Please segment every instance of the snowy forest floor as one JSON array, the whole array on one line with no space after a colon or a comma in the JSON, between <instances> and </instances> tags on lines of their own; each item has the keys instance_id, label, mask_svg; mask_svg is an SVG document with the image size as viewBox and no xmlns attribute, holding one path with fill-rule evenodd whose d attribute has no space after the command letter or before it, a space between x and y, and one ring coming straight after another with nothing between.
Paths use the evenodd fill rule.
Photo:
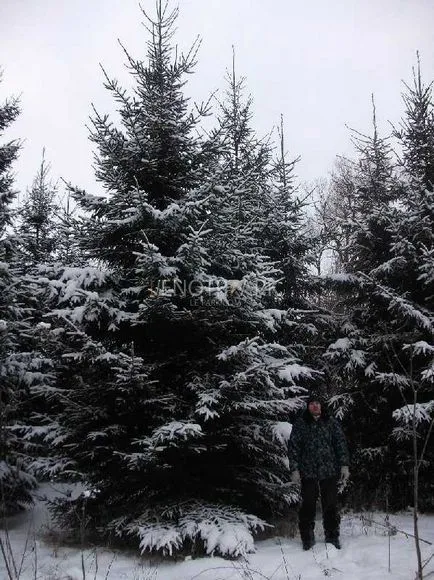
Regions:
<instances>
[{"instance_id":1,"label":"snowy forest floor","mask_svg":"<svg viewBox=\"0 0 434 580\"><path fill-rule=\"evenodd\" d=\"M415 578L416 558L413 538L400 533L390 536L390 574L389 569L389 538L387 530L381 526L369 525L357 513L345 514L341 524L342 550L338 551L333 546L324 544L320 521L317 522L317 545L307 553L302 551L299 538L274 538L256 542L257 551L244 560L230 561L217 557L213 557L173 561L139 556L135 553L99 547L71 547L62 543L62 535L51 521L44 499L65 491L65 485L46 485L38 490L35 506L31 509L7 520L5 529L0 529L0 536L7 552L12 553L19 573L11 578L22 580L314 580L327 577L357 580L375 580L386 577L407 580ZM434 554L434 515L421 515L420 520L420 536L432 544L422 543L423 556L426 561ZM390 525L412 534L412 516L410 512L390 515ZM9 580L4 557L0 553L0 578ZM425 567L425 578L434 578L434 556ZM374 512L369 514L370 518L384 525L385 513Z\"/></svg>"}]
</instances>

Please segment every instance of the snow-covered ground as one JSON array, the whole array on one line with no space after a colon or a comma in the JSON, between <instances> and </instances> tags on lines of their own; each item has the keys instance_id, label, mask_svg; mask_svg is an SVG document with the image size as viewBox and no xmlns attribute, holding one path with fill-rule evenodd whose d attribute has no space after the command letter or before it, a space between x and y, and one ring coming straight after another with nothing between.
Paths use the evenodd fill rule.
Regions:
<instances>
[{"instance_id":1,"label":"snow-covered ground","mask_svg":"<svg viewBox=\"0 0 434 580\"><path fill-rule=\"evenodd\" d=\"M302 551L299 538L275 538L257 542L257 551L245 560L231 561L216 557L193 559L188 558L183 561L159 561L131 553L100 548L82 550L61 545L60 536L54 532L44 503L40 498L33 509L8 519L8 533L0 529L0 536L7 554L12 551L19 574L11 577L23 580L287 580L315 580L330 577L348 580L377 580L387 577L395 579L410 580L415 579L416 559L413 538L400 533L389 536L386 529L380 526L368 525L356 514L344 516L341 529L343 548L339 551L322 541L321 523L317 523L317 545L307 553ZM420 516L420 535L432 545L422 543L423 557L427 560L434 552L434 516ZM412 517L409 512L390 516L391 524L402 530L412 533ZM6 569L4 557L0 554L0 580L10 578ZM434 578L434 556L425 567L426 578ZM385 514L375 513L369 516L381 524L385 523ZM46 487L41 491L53 496L53 488ZM390 544L390 574L389 569L389 540ZM59 491L61 486L53 486ZM14 574L12 563L10 571Z\"/></svg>"}]
</instances>

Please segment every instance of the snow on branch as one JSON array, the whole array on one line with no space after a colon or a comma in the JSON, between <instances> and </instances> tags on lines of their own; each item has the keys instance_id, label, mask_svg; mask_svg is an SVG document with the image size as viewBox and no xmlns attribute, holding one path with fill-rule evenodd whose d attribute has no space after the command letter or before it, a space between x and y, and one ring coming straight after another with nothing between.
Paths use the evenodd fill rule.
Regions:
<instances>
[{"instance_id":1,"label":"snow on branch","mask_svg":"<svg viewBox=\"0 0 434 580\"><path fill-rule=\"evenodd\" d=\"M396 421L408 426L412 423L414 417L417 426L423 423L432 421L432 415L434 412L434 400L424 403L417 403L414 405L406 405L394 411L392 415Z\"/></svg>"},{"instance_id":2,"label":"snow on branch","mask_svg":"<svg viewBox=\"0 0 434 580\"><path fill-rule=\"evenodd\" d=\"M408 377L397 373L392 372L388 373L375 373L375 379L380 383L384 385L389 386L397 387L400 389L410 386L410 381Z\"/></svg>"},{"instance_id":3,"label":"snow on branch","mask_svg":"<svg viewBox=\"0 0 434 580\"><path fill-rule=\"evenodd\" d=\"M95 267L88 266L83 268L75 267L68 267L64 268L59 279L50 281L50 285L58 291L59 295L59 302L77 301L78 296L82 297L83 291L93 287L102 287L106 281L107 273Z\"/></svg>"},{"instance_id":4,"label":"snow on branch","mask_svg":"<svg viewBox=\"0 0 434 580\"><path fill-rule=\"evenodd\" d=\"M224 361L237 357L240 353L249 352L252 354L256 354L258 350L259 344L258 345L259 338L258 336L251 338L247 339L222 351L217 357L219 360Z\"/></svg>"},{"instance_id":5,"label":"snow on branch","mask_svg":"<svg viewBox=\"0 0 434 580\"><path fill-rule=\"evenodd\" d=\"M273 424L272 427L272 434L273 438L283 444L287 444L290 438L292 430L292 424L288 422L284 422L280 421Z\"/></svg>"},{"instance_id":6,"label":"snow on branch","mask_svg":"<svg viewBox=\"0 0 434 580\"><path fill-rule=\"evenodd\" d=\"M377 447L367 447L363 448L358 451L358 455L365 460L370 461L380 461L384 460L384 458L387 452L387 446L381 446Z\"/></svg>"},{"instance_id":7,"label":"snow on branch","mask_svg":"<svg viewBox=\"0 0 434 580\"><path fill-rule=\"evenodd\" d=\"M297 397L289 399L275 399L261 400L257 398L245 396L242 401L233 403L233 408L239 410L251 412L254 411L258 413L265 413L267 416L284 412L289 414L299 409L303 406L303 402Z\"/></svg>"},{"instance_id":8,"label":"snow on branch","mask_svg":"<svg viewBox=\"0 0 434 580\"><path fill-rule=\"evenodd\" d=\"M403 350L411 350L414 355L429 354L433 354L434 352L434 345L430 344L425 341L421 340L416 342L412 344L407 344L403 346Z\"/></svg>"},{"instance_id":9,"label":"snow on branch","mask_svg":"<svg viewBox=\"0 0 434 580\"><path fill-rule=\"evenodd\" d=\"M333 351L333 350L340 351L348 351L352 345L352 341L347 337L343 337L338 339L333 343L329 345L328 350Z\"/></svg>"},{"instance_id":10,"label":"snow on branch","mask_svg":"<svg viewBox=\"0 0 434 580\"><path fill-rule=\"evenodd\" d=\"M398 256L392 258L381 264L370 272L371 277L373 274L374 276L383 274L387 274L394 271L395 268L405 266L406 263L404 258L402 256Z\"/></svg>"},{"instance_id":11,"label":"snow on branch","mask_svg":"<svg viewBox=\"0 0 434 580\"><path fill-rule=\"evenodd\" d=\"M211 419L218 418L220 414L213 406L218 404L221 398L221 395L217 389L211 389L198 395L198 401L195 408L195 413L203 418L205 421Z\"/></svg>"},{"instance_id":12,"label":"snow on branch","mask_svg":"<svg viewBox=\"0 0 434 580\"><path fill-rule=\"evenodd\" d=\"M410 301L398 296L392 296L387 292L383 292L382 295L390 299L389 310L395 310L414 321L418 326L434 335L434 320L432 316L429 312L417 307Z\"/></svg>"},{"instance_id":13,"label":"snow on branch","mask_svg":"<svg viewBox=\"0 0 434 580\"><path fill-rule=\"evenodd\" d=\"M315 371L308 367L301 365L297 363L292 363L285 366L278 371L278 376L282 379L293 384L301 378L314 378L314 374L320 374L319 371Z\"/></svg>"},{"instance_id":14,"label":"snow on branch","mask_svg":"<svg viewBox=\"0 0 434 580\"><path fill-rule=\"evenodd\" d=\"M173 421L155 429L150 438L151 447L158 448L163 448L168 444L176 445L188 439L201 437L203 434L200 424L181 421Z\"/></svg>"},{"instance_id":15,"label":"snow on branch","mask_svg":"<svg viewBox=\"0 0 434 580\"><path fill-rule=\"evenodd\" d=\"M345 336L337 340L329 346L324 354L324 357L331 361L339 360L344 352L345 354L347 362L346 361L345 369L349 371L361 367L365 367L366 363L366 353L362 350L354 347L354 341Z\"/></svg>"},{"instance_id":16,"label":"snow on branch","mask_svg":"<svg viewBox=\"0 0 434 580\"><path fill-rule=\"evenodd\" d=\"M282 323L287 315L287 310L272 308L268 309L263 309L257 313L258 318L262 319L268 329L274 332L280 328Z\"/></svg>"},{"instance_id":17,"label":"snow on branch","mask_svg":"<svg viewBox=\"0 0 434 580\"><path fill-rule=\"evenodd\" d=\"M434 334L434 318L429 310L423 309L420 305L416 305L411 301L398 294L391 288L378 283L378 281L363 273L360 273L360 275L372 289L375 294L385 300L388 304L388 309L391 311L395 311L400 314L406 319L410 319L419 327L433 334Z\"/></svg>"},{"instance_id":18,"label":"snow on branch","mask_svg":"<svg viewBox=\"0 0 434 580\"><path fill-rule=\"evenodd\" d=\"M246 514L237 508L216 504L203 503L198 500L175 506L167 506L157 511L162 515L157 520L148 509L140 518L126 524L124 519L113 522L116 533L121 536L125 532L129 535L139 537L141 553L148 552L160 552L165 555L172 555L182 549L183 545L190 542L202 545L207 555L219 555L227 557L235 557L244 556L255 551L253 533L258 530L263 530L268 524L254 515Z\"/></svg>"},{"instance_id":19,"label":"snow on branch","mask_svg":"<svg viewBox=\"0 0 434 580\"><path fill-rule=\"evenodd\" d=\"M425 369L421 372L421 379L424 381L430 382L434 382L434 361L431 361L431 364Z\"/></svg>"}]
</instances>

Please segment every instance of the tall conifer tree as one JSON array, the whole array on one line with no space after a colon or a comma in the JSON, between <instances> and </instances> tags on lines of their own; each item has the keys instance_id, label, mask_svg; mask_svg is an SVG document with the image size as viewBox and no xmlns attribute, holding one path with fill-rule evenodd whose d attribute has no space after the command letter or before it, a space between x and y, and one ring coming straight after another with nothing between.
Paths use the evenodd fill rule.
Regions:
<instances>
[{"instance_id":1,"label":"tall conifer tree","mask_svg":"<svg viewBox=\"0 0 434 580\"><path fill-rule=\"evenodd\" d=\"M415 427L426 434L430 423L432 385L430 375L433 320L429 289L421 282L426 265L423 256L430 252L433 223L430 205L429 151L432 140L432 107L430 88L423 87L419 76L415 76L414 89L409 89L404 98L407 107L401 130L397 135L403 147L403 159L399 170L374 130L373 141L366 141L361 149L358 177L355 184L355 203L361 203L352 227L353 248L346 272L333 278L341 287L339 296L345 305L341 335L328 349L326 357L337 364L344 384L344 398L350 405L349 427L355 451L355 482L360 492L361 501L387 503L396 507L403 507L412 501L413 462L411 446L406 450L402 442L412 431L412 418L417 417ZM425 451L421 474L428 458ZM396 419L401 420L401 426L396 427Z\"/></svg>"},{"instance_id":2,"label":"tall conifer tree","mask_svg":"<svg viewBox=\"0 0 434 580\"><path fill-rule=\"evenodd\" d=\"M20 146L16 140L0 144L0 492L1 510L8 512L17 510L32 501L30 491L35 485L35 479L28 471L28 457L22 453L21 441L15 430L16 423L20 418L21 403L26 394L22 379L23 369L20 359L23 337L30 328L26 320L27 313L22 302L22 285L16 271L16 258L17 244L12 232L12 223L13 219L12 204L16 196L13 184L12 164L17 158ZM0 106L0 136L19 115L19 102L15 99L11 99Z\"/></svg>"},{"instance_id":3,"label":"tall conifer tree","mask_svg":"<svg viewBox=\"0 0 434 580\"><path fill-rule=\"evenodd\" d=\"M67 340L57 373L59 415L56 447L65 458L58 464L86 482L90 491L75 502L62 502L57 509L68 518L75 516L77 504L85 503L90 525L106 531L139 538L142 548L172 552L194 542L211 552L233 555L252 549L252 532L291 503L296 498L285 463L285 447L280 425L299 404L303 381L313 380L315 372L303 364L296 349L278 343L276 330L287 323L288 309L275 290L278 274L253 227L254 210L250 203L257 193L251 170L266 184L267 178L253 162L247 171L232 173L224 145L215 140L200 139L194 131L198 120L190 113L182 89L184 77L193 68L195 53L174 58L170 43L177 11L169 14L159 1L155 23L148 18L150 37L146 64L127 56L136 84L132 97L106 76L106 85L119 102L122 125L117 129L107 116L95 114L92 140L97 144L97 176L105 186L105 197L96 197L76 190L75 197L87 213L84 220L82 246L94 265L83 268L66 268L52 286L57 295L53 332ZM239 234L233 224L240 218L238 196L242 194L249 236Z\"/></svg>"},{"instance_id":4,"label":"tall conifer tree","mask_svg":"<svg viewBox=\"0 0 434 580\"><path fill-rule=\"evenodd\" d=\"M42 155L41 164L32 184L28 190L17 217L19 222L17 232L19 236L22 256L34 264L38 262L48 262L53 259L57 245L55 216L56 212L56 198L57 190L49 178L50 167L45 158L45 149Z\"/></svg>"}]
</instances>

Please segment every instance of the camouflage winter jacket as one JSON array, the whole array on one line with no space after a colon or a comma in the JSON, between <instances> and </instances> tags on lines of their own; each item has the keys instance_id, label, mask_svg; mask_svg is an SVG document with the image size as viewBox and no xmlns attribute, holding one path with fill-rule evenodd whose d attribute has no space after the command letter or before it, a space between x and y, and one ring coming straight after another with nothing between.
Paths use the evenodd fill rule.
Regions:
<instances>
[{"instance_id":1,"label":"camouflage winter jacket","mask_svg":"<svg viewBox=\"0 0 434 580\"><path fill-rule=\"evenodd\" d=\"M337 420L331 417L321 418L315 421L307 410L294 424L288 446L289 467L291 472L298 469L302 478L312 478L321 480L332 477L339 477L342 465L349 465L349 454L344 434Z\"/></svg>"}]
</instances>

